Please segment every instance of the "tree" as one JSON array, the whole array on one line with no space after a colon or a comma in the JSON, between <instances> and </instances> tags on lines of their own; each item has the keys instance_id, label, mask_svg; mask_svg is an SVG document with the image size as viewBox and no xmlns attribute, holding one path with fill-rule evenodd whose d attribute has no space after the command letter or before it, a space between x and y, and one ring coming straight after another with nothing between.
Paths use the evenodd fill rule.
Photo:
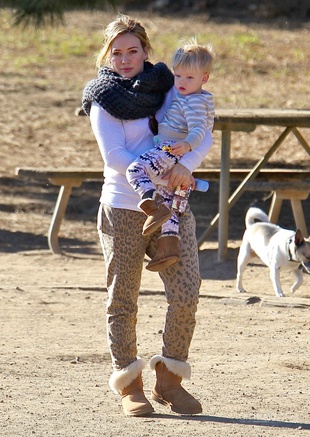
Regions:
<instances>
[{"instance_id":1,"label":"tree","mask_svg":"<svg viewBox=\"0 0 310 437\"><path fill-rule=\"evenodd\" d=\"M14 21L17 26L21 24L25 26L32 24L36 26L43 26L48 24L55 25L63 21L63 15L65 10L76 9L93 9L95 8L102 9L108 5L114 7L118 4L118 0L59 0L8 0L4 1L0 1L0 8L5 6L14 8Z\"/></svg>"}]
</instances>

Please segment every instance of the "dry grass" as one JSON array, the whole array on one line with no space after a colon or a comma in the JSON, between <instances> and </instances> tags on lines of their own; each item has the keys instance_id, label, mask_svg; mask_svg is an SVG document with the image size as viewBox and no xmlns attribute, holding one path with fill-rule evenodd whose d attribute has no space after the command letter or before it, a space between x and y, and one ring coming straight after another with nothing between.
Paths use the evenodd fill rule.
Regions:
<instances>
[{"instance_id":1,"label":"dry grass","mask_svg":"<svg viewBox=\"0 0 310 437\"><path fill-rule=\"evenodd\" d=\"M11 27L9 12L0 10L0 42L2 49L0 64L2 116L0 122L2 140L1 155L1 174L14 174L14 168L21 165L52 166L101 166L101 159L86 119L78 119L74 114L75 108L80 105L81 94L86 82L96 75L94 60L102 40L102 28L116 15L109 13L67 13L65 27L26 32ZM138 15L148 29L154 48L153 61L163 60L169 64L171 54L182 38L196 35L199 41L212 43L217 54L216 62L207 88L214 94L217 108L237 108L256 107L279 108L309 108L310 68L309 26L303 24L293 29L288 25L275 25L211 22L205 16L182 18L164 17L142 13ZM233 140L232 158L235 166L256 160L276 136L276 132L266 128L260 128L253 134L235 134ZM285 165L309 165L308 155L292 138L282 146L274 159ZM215 144L204 165L218 165L220 160L219 133L214 132ZM308 130L303 134L309 139Z\"/></svg>"}]
</instances>

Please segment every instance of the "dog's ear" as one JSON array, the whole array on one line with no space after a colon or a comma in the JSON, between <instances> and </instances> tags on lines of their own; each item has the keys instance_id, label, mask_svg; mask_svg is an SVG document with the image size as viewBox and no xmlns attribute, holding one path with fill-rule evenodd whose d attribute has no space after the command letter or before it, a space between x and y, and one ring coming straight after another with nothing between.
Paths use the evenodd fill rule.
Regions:
<instances>
[{"instance_id":1,"label":"dog's ear","mask_svg":"<svg viewBox=\"0 0 310 437\"><path fill-rule=\"evenodd\" d=\"M295 234L295 244L296 246L300 246L304 241L304 238L301 231L298 228Z\"/></svg>"}]
</instances>

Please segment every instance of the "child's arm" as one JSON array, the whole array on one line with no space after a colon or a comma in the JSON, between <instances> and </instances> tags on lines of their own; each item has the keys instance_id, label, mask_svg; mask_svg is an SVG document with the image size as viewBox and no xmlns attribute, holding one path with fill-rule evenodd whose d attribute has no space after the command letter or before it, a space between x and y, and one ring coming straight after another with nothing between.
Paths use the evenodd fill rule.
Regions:
<instances>
[{"instance_id":1,"label":"child's arm","mask_svg":"<svg viewBox=\"0 0 310 437\"><path fill-rule=\"evenodd\" d=\"M212 133L213 126L214 120L214 103L212 94L207 93L207 107L208 111L207 126L204 137L199 146L193 149L190 153L186 153L185 155L181 157L179 163L184 166L192 172L199 166L208 153L213 144Z\"/></svg>"},{"instance_id":2,"label":"child's arm","mask_svg":"<svg viewBox=\"0 0 310 437\"><path fill-rule=\"evenodd\" d=\"M213 102L213 96L206 92L202 92L201 94L196 94L188 96L181 101L183 110L183 113L186 120L188 130L188 134L184 140L190 144L191 150L194 150L201 142L204 136L207 129L212 130L214 117Z\"/></svg>"}]
</instances>

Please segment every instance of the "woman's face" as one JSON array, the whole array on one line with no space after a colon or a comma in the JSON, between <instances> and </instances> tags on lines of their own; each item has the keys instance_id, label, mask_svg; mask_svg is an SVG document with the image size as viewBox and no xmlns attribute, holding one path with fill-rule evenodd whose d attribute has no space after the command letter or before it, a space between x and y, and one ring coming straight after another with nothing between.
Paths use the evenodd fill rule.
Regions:
<instances>
[{"instance_id":1,"label":"woman's face","mask_svg":"<svg viewBox=\"0 0 310 437\"><path fill-rule=\"evenodd\" d=\"M112 69L121 76L127 78L132 78L144 70L144 62L147 58L147 53L143 49L140 41L138 37L131 33L126 33L115 38L111 46L111 54L110 61Z\"/></svg>"}]
</instances>

